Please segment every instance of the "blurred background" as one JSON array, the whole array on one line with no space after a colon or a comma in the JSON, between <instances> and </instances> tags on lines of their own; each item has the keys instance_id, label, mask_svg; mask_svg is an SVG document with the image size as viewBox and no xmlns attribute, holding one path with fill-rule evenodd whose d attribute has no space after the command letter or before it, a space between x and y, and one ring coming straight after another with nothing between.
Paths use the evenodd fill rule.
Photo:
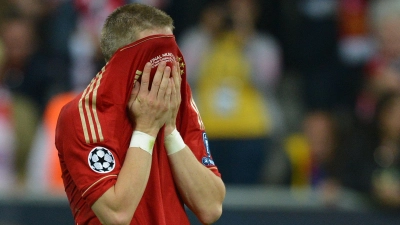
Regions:
<instances>
[{"instance_id":1,"label":"blurred background","mask_svg":"<svg viewBox=\"0 0 400 225\"><path fill-rule=\"evenodd\" d=\"M117 7L127 3L138 2L152 5L165 11L174 19L176 40L184 56L190 85L209 137L212 156L218 167L227 186L227 194L222 217L216 224L400 224L400 0L123 0L0 0L0 225L51 224L73 224L72 216L64 193L54 140L54 130L58 114L63 105L84 89L104 64L99 45L99 34L105 18ZM198 224L196 218L188 211L192 224Z\"/></svg>"}]
</instances>

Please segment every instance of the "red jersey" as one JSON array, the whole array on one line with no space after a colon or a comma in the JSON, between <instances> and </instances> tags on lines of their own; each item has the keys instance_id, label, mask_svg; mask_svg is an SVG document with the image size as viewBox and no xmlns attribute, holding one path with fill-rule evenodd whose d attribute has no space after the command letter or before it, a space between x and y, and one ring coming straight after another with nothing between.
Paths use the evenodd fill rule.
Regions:
<instances>
[{"instance_id":1,"label":"red jersey","mask_svg":"<svg viewBox=\"0 0 400 225\"><path fill-rule=\"evenodd\" d=\"M62 171L62 176L66 192L76 224L100 224L91 207L102 194L115 184L127 152L134 127L128 116L127 106L134 83L140 76L146 62L152 62L152 69L151 78L153 77L158 65L161 61L179 61L183 73L181 91L182 100L177 119L177 129L198 160L218 176L220 175L212 160L202 122L192 97L190 88L187 82L184 60L173 35L154 35L139 40L122 48L117 51L106 66L98 73L85 90L63 108L59 116L56 132L56 143ZM135 212L131 224L155 224L159 225L176 224L189 224L182 199L176 189L164 144L164 130L160 129L154 147L150 176L142 198Z\"/></svg>"}]
</instances>

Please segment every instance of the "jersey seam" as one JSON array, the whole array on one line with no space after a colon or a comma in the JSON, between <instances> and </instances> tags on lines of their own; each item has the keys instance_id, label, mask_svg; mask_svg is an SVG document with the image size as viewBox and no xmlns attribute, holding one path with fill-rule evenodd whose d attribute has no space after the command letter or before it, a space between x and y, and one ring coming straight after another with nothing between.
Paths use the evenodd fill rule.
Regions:
<instances>
[{"instance_id":1,"label":"jersey seam","mask_svg":"<svg viewBox=\"0 0 400 225\"><path fill-rule=\"evenodd\" d=\"M101 181L107 178L116 176L118 175L107 175L109 176L105 176L101 178L95 182L91 185L83 192L82 197L86 194L86 192Z\"/></svg>"},{"instance_id":2,"label":"jersey seam","mask_svg":"<svg viewBox=\"0 0 400 225\"><path fill-rule=\"evenodd\" d=\"M133 44L120 49L119 51L121 51L131 48L140 44L149 40L156 39L160 38L173 37L173 35L162 35L164 36L160 36L150 37L148 38Z\"/></svg>"}]
</instances>

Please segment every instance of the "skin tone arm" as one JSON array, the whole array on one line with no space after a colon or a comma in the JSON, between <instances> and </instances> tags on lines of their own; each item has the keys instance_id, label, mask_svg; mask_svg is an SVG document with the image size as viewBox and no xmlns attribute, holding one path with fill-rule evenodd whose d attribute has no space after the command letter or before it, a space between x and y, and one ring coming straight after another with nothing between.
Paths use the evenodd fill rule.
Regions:
<instances>
[{"instance_id":1,"label":"skin tone arm","mask_svg":"<svg viewBox=\"0 0 400 225\"><path fill-rule=\"evenodd\" d=\"M196 215L203 224L211 224L218 220L222 213L222 205L226 192L223 181L211 171L199 162L188 146L185 146L183 150L170 155L169 154L169 159L174 179L180 193L185 203ZM179 66L174 65L172 72L173 76L172 101L172 109L170 112L170 119L167 121L165 129L165 135L170 134L176 127L176 119L181 99L180 91L181 81L181 77L178 71Z\"/></svg>"},{"instance_id":2,"label":"skin tone arm","mask_svg":"<svg viewBox=\"0 0 400 225\"><path fill-rule=\"evenodd\" d=\"M146 187L150 172L152 155L138 147L130 147L127 151L125 160L114 186L109 189L93 204L92 209L102 224L129 224L132 218ZM160 129L165 123L169 114L170 102L173 82L169 80L171 68L166 66L164 61L158 67L150 91L148 89L150 78L151 64L147 63L144 69L141 84L135 83L129 103L130 118L135 118L136 124L136 131L140 131L156 137Z\"/></svg>"}]
</instances>

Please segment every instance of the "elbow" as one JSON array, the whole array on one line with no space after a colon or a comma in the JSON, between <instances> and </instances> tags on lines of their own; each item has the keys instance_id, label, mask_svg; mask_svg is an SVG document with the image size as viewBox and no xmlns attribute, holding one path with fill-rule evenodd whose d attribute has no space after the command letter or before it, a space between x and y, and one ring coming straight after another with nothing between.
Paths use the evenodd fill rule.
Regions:
<instances>
[{"instance_id":1,"label":"elbow","mask_svg":"<svg viewBox=\"0 0 400 225\"><path fill-rule=\"evenodd\" d=\"M107 225L129 225L131 221L132 217L133 216L130 216L126 213L121 212L117 213L118 212L113 212L108 215L106 219L102 220L99 218L102 224Z\"/></svg>"},{"instance_id":2,"label":"elbow","mask_svg":"<svg viewBox=\"0 0 400 225\"><path fill-rule=\"evenodd\" d=\"M100 220L101 224L108 225L129 225L137 208L137 204L129 202L124 199L120 197L115 195L115 191L114 188L109 188L91 207L92 211L95 213L96 217Z\"/></svg>"},{"instance_id":3,"label":"elbow","mask_svg":"<svg viewBox=\"0 0 400 225\"><path fill-rule=\"evenodd\" d=\"M213 195L216 196L220 196L209 202L205 202L202 204L197 206L199 206L199 207L197 211L197 216L201 223L204 224L212 224L214 223L221 217L223 209L223 202L225 197L226 191L225 187L221 179L221 189L218 195Z\"/></svg>"},{"instance_id":4,"label":"elbow","mask_svg":"<svg viewBox=\"0 0 400 225\"><path fill-rule=\"evenodd\" d=\"M212 224L214 223L221 217L222 213L222 204L215 204L214 206L210 206L198 212L198 218L202 224Z\"/></svg>"}]
</instances>

